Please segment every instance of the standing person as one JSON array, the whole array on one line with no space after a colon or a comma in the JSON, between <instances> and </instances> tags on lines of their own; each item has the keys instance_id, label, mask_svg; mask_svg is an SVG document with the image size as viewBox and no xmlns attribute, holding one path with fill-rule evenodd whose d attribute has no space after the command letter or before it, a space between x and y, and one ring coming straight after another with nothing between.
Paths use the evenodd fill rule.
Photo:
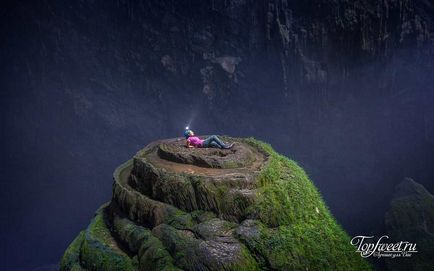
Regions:
<instances>
[{"instance_id":1,"label":"standing person","mask_svg":"<svg viewBox=\"0 0 434 271\"><path fill-rule=\"evenodd\" d=\"M184 135L186 139L186 147L191 148L195 147L200 148L207 148L211 147L212 148L229 149L233 147L234 143L229 144L229 145L224 143L224 142L215 135L213 135L203 140L196 136L195 135L193 131L189 129L185 129Z\"/></svg>"}]
</instances>

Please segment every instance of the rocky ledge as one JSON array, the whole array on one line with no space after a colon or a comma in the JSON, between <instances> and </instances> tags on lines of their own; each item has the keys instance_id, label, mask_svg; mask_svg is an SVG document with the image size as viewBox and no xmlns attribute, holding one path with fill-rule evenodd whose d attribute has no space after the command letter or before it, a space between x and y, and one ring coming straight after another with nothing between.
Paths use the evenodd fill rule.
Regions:
<instances>
[{"instance_id":1,"label":"rocky ledge","mask_svg":"<svg viewBox=\"0 0 434 271\"><path fill-rule=\"evenodd\" d=\"M293 161L276 153L269 145L252 138L223 138L236 143L232 149L224 150L209 148L185 148L183 139L156 140L114 171L113 199L99 209L87 229L81 232L66 250L61 262L61 270L304 270L370 270L370 266L356 254L349 242L349 238L333 218L315 187L301 168Z\"/></svg>"}]
</instances>

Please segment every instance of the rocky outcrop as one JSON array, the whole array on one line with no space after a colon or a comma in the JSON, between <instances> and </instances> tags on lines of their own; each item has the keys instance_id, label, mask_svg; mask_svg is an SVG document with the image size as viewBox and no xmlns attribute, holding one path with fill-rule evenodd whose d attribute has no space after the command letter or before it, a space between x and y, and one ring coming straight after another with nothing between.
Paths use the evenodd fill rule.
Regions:
<instances>
[{"instance_id":1,"label":"rocky outcrop","mask_svg":"<svg viewBox=\"0 0 434 271\"><path fill-rule=\"evenodd\" d=\"M385 220L387 232L391 239L397 242L402 241L408 241L416 244L418 252L409 258L399 259L391 259L386 262L389 270L430 270L434 265L434 197L421 185L409 178L405 178L396 188L394 196L391 201L389 210L386 214Z\"/></svg>"},{"instance_id":2,"label":"rocky outcrop","mask_svg":"<svg viewBox=\"0 0 434 271\"><path fill-rule=\"evenodd\" d=\"M270 146L256 140L224 137L236 143L232 149L225 150L210 148L185 148L183 139L172 139L153 142L117 169L114 174L113 195L111 202L101 207L87 229L81 232L66 251L61 263L61 270L304 270L367 270L371 268L354 251L348 237L335 221L322 200L320 195L301 168L294 162L274 152Z\"/></svg>"}]
</instances>

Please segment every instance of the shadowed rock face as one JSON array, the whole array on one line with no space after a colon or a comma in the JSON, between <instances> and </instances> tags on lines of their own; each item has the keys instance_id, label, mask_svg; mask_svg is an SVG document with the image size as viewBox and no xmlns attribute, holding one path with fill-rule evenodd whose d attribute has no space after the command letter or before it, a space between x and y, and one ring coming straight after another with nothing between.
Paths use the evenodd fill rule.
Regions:
<instances>
[{"instance_id":1,"label":"shadowed rock face","mask_svg":"<svg viewBox=\"0 0 434 271\"><path fill-rule=\"evenodd\" d=\"M336 223L323 202L319 194L302 169L294 162L274 152L270 146L256 140L224 137L226 141L236 142L234 148L227 150L208 148L185 148L183 139L170 139L153 142L117 169L114 174L112 202L100 208L90 225L73 242L65 253L61 263L61 270L289 270L370 270L369 266L355 254L348 237Z\"/></svg>"},{"instance_id":2,"label":"shadowed rock face","mask_svg":"<svg viewBox=\"0 0 434 271\"><path fill-rule=\"evenodd\" d=\"M392 259L386 261L389 270L430 270L434 265L434 197L421 185L410 178L406 178L400 183L396 187L394 196L391 201L389 209L385 217L385 222L388 234L393 242L406 241L416 244L418 252L410 258Z\"/></svg>"}]
</instances>

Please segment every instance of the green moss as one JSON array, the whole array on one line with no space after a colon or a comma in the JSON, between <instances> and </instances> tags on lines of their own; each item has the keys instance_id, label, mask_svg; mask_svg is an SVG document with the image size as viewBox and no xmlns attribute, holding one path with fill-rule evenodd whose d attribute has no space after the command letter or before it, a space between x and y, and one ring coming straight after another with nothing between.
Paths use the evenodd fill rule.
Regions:
<instances>
[{"instance_id":1,"label":"green moss","mask_svg":"<svg viewBox=\"0 0 434 271\"><path fill-rule=\"evenodd\" d=\"M81 267L79 263L75 263L71 268L71 269L68 270L72 271L87 271L87 270Z\"/></svg>"},{"instance_id":2,"label":"green moss","mask_svg":"<svg viewBox=\"0 0 434 271\"><path fill-rule=\"evenodd\" d=\"M222 214L227 212L228 210L228 206L223 203L225 203L225 199L227 196L229 192L229 187L225 185L219 185L212 187L213 189L211 193L214 197L217 204L218 211L217 212L218 214Z\"/></svg>"},{"instance_id":3,"label":"green moss","mask_svg":"<svg viewBox=\"0 0 434 271\"><path fill-rule=\"evenodd\" d=\"M181 270L175 266L172 258L166 249L165 249L160 240L153 236L144 243L139 252L139 264L140 270L155 271L161 271L159 270L166 271L175 271Z\"/></svg>"},{"instance_id":4,"label":"green moss","mask_svg":"<svg viewBox=\"0 0 434 271\"><path fill-rule=\"evenodd\" d=\"M265 245L263 232L266 230L265 226L257 220L245 220L239 228L235 232L236 238L246 245L252 256L255 257L256 261L259 265L261 269L268 269L269 265L266 257L266 253L268 248ZM247 226L245 222L249 222Z\"/></svg>"},{"instance_id":5,"label":"green moss","mask_svg":"<svg viewBox=\"0 0 434 271\"><path fill-rule=\"evenodd\" d=\"M139 270L178 270L173 265L173 261L168 252L164 248L159 240L153 236L151 230L138 225L127 218L120 218L117 214L113 214L113 231L123 242L127 244L130 250L135 256L133 261L137 261L137 266L139 266ZM180 211L176 213L181 217L188 215ZM179 225L176 219L172 213L172 218L175 224Z\"/></svg>"},{"instance_id":6,"label":"green moss","mask_svg":"<svg viewBox=\"0 0 434 271\"><path fill-rule=\"evenodd\" d=\"M165 222L170 225L177 229L192 229L195 223L192 218L191 214L183 212L184 211L178 210L177 211L172 213Z\"/></svg>"},{"instance_id":7,"label":"green moss","mask_svg":"<svg viewBox=\"0 0 434 271\"><path fill-rule=\"evenodd\" d=\"M220 212L222 215L221 217L230 221L235 222L240 222L247 218L251 214L251 210L248 207L252 204L253 200L249 195L243 193L239 190L232 190L226 189L226 192L222 193L220 201Z\"/></svg>"},{"instance_id":8,"label":"green moss","mask_svg":"<svg viewBox=\"0 0 434 271\"><path fill-rule=\"evenodd\" d=\"M61 260L60 266L60 270L63 271L76 270L80 270L77 268L81 268L79 265L79 263L80 249L84 239L84 236L85 232L83 231L79 233L79 234L73 241L69 246L65 252Z\"/></svg>"},{"instance_id":9,"label":"green moss","mask_svg":"<svg viewBox=\"0 0 434 271\"><path fill-rule=\"evenodd\" d=\"M190 180L190 175L183 173L171 173L164 171L160 171L158 181L154 182L153 187L153 197L172 205L184 211L191 211L197 209L196 199L194 196L194 189Z\"/></svg>"},{"instance_id":10,"label":"green moss","mask_svg":"<svg viewBox=\"0 0 434 271\"><path fill-rule=\"evenodd\" d=\"M251 254L249 250L243 245L242 244L241 250L241 254L239 258L239 261L235 263L228 266L226 270L241 271L252 271L261 270L260 266L253 256Z\"/></svg>"},{"instance_id":11,"label":"green moss","mask_svg":"<svg viewBox=\"0 0 434 271\"><path fill-rule=\"evenodd\" d=\"M183 231L179 231L170 225L162 224L153 230L154 234L158 237L161 242L173 258L176 265L181 267L187 270L193 270L197 262L196 248L198 247L199 241L191 236L186 234Z\"/></svg>"},{"instance_id":12,"label":"green moss","mask_svg":"<svg viewBox=\"0 0 434 271\"><path fill-rule=\"evenodd\" d=\"M237 234L237 238L246 244L252 254L263 269L271 268L277 270L370 270L371 268L366 262L355 253L354 249L349 243L349 238L337 224L331 221L327 224L323 225L306 223L301 223L270 228L257 221L254 226L251 227L250 234Z\"/></svg>"},{"instance_id":13,"label":"green moss","mask_svg":"<svg viewBox=\"0 0 434 271\"><path fill-rule=\"evenodd\" d=\"M127 245L130 252L137 254L142 244L148 239L152 236L152 235L150 230L139 225L131 221L127 218L123 218L119 217L114 213L113 222L113 227L112 231L119 239Z\"/></svg>"},{"instance_id":14,"label":"green moss","mask_svg":"<svg viewBox=\"0 0 434 271\"><path fill-rule=\"evenodd\" d=\"M354 248L349 243L349 239L344 236L341 230L330 224L323 227L306 223L300 223L289 226L281 226L272 230L266 230L262 232L263 247L266 249L264 252L271 267L275 269L279 269L300 270L304 269L313 270L370 270L369 266L354 252Z\"/></svg>"},{"instance_id":15,"label":"green moss","mask_svg":"<svg viewBox=\"0 0 434 271\"><path fill-rule=\"evenodd\" d=\"M84 240L80 250L80 261L82 266L91 271L98 271L103 270L108 271L123 270L128 271L137 270L137 266L134 266L133 262L118 246L118 245L111 235L110 231L107 227L104 216L104 208L97 213L97 214L92 221L86 231Z\"/></svg>"},{"instance_id":16,"label":"green moss","mask_svg":"<svg viewBox=\"0 0 434 271\"><path fill-rule=\"evenodd\" d=\"M192 218L194 221L194 223L201 223L214 218L216 217L215 213L207 211L201 210L196 210L190 213Z\"/></svg>"},{"instance_id":17,"label":"green moss","mask_svg":"<svg viewBox=\"0 0 434 271\"><path fill-rule=\"evenodd\" d=\"M211 211L219 214L220 206L221 206L220 201L223 192L210 182L207 182L204 177L200 176L189 176L189 180L191 183L194 190L194 196L196 200L198 209L200 210Z\"/></svg>"},{"instance_id":18,"label":"green moss","mask_svg":"<svg viewBox=\"0 0 434 271\"><path fill-rule=\"evenodd\" d=\"M231 240L227 232L237 226L237 224L215 218L204 223L197 225L194 232L178 230L168 225L163 224L154 229L153 232L172 256L176 265L185 270L259 270L259 266L255 260L244 245L240 244L240 248L228 241L228 243L216 241L227 234L227 240ZM233 252L229 255L225 255L227 249Z\"/></svg>"},{"instance_id":19,"label":"green moss","mask_svg":"<svg viewBox=\"0 0 434 271\"><path fill-rule=\"evenodd\" d=\"M244 142L250 145L268 157L268 161L266 165L262 169L257 178L257 182L259 186L263 186L271 184L275 181L279 179L281 174L281 166L279 162L279 155L272 149L271 145L268 144L255 139L252 137L244 139Z\"/></svg>"},{"instance_id":20,"label":"green moss","mask_svg":"<svg viewBox=\"0 0 434 271\"><path fill-rule=\"evenodd\" d=\"M334 219L318 191L302 168L298 166L296 162L276 153L268 144L249 138L246 142L267 153L269 160L257 179L260 186L257 190L257 200L254 205L250 206L251 213L265 225L261 230L261 238L250 244L252 249L266 256L266 260L272 268L288 270L304 270L307 266L308 270L368 270L372 268L354 252L355 248L350 243L349 237Z\"/></svg>"}]
</instances>

